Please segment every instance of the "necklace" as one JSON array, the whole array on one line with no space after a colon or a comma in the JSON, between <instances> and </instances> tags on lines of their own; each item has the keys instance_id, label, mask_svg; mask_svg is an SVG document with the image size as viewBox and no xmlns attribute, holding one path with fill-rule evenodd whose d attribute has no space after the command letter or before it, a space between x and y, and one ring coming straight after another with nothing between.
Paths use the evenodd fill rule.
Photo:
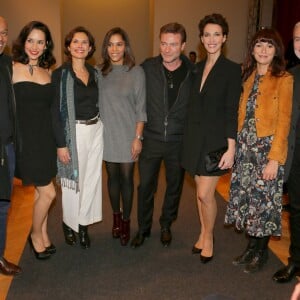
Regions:
<instances>
[{"instance_id":1,"label":"necklace","mask_svg":"<svg viewBox=\"0 0 300 300\"><path fill-rule=\"evenodd\" d=\"M173 72L166 69L166 74L168 87L171 89L173 89L174 85L173 78Z\"/></svg>"},{"instance_id":2,"label":"necklace","mask_svg":"<svg viewBox=\"0 0 300 300\"><path fill-rule=\"evenodd\" d=\"M29 72L32 77L33 73L33 69L34 71L33 67L37 67L39 65L37 64L33 65L28 63Z\"/></svg>"}]
</instances>

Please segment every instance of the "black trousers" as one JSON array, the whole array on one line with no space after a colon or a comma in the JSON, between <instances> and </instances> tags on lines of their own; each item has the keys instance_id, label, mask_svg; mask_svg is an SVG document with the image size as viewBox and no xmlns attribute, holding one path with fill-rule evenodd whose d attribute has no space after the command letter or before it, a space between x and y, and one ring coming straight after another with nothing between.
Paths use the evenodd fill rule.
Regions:
<instances>
[{"instance_id":1,"label":"black trousers","mask_svg":"<svg viewBox=\"0 0 300 300\"><path fill-rule=\"evenodd\" d=\"M6 239L7 222L8 212L10 207L10 203L9 199L0 199L0 256L1 258L4 254ZM6 146L6 150L8 161L9 170L10 182L10 183L12 187L15 165L15 154L13 144L9 144L7 145Z\"/></svg>"},{"instance_id":2,"label":"black trousers","mask_svg":"<svg viewBox=\"0 0 300 300\"><path fill-rule=\"evenodd\" d=\"M296 144L295 149L294 155L290 172L287 184L290 204L290 226L291 234L290 255L290 260L295 263L300 268L300 144Z\"/></svg>"},{"instance_id":3,"label":"black trousers","mask_svg":"<svg viewBox=\"0 0 300 300\"><path fill-rule=\"evenodd\" d=\"M179 203L182 190L184 175L184 170L180 164L180 160L181 142L163 142L149 139L145 139L143 143L143 149L139 158L138 165L140 179L140 183L138 189L138 219L139 231L142 233L147 232L151 230L154 207L154 196L157 189L159 173L162 161L164 162L165 168L166 189L162 209L160 220L160 224L162 228L169 228L174 220L177 218Z\"/></svg>"}]
</instances>

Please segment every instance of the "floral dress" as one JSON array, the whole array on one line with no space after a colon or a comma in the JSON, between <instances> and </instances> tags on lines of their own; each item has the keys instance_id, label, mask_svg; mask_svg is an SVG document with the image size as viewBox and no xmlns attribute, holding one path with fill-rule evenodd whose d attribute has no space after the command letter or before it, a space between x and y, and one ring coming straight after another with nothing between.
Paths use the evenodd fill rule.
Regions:
<instances>
[{"instance_id":1,"label":"floral dress","mask_svg":"<svg viewBox=\"0 0 300 300\"><path fill-rule=\"evenodd\" d=\"M261 75L256 75L252 90L249 96L247 104L245 121L242 129L237 138L237 148L234 166L232 172L230 192L230 198L225 216L225 224L234 224L239 231L245 229L250 236L260 237L273 235L277 236L281 235L281 223L282 193L284 170L283 166L279 166L278 171L277 178L273 180L263 180L262 173L268 162L267 156L270 150L272 144L273 136L262 137L262 138L257 137L255 122L255 108L258 89Z\"/></svg>"}]
</instances>

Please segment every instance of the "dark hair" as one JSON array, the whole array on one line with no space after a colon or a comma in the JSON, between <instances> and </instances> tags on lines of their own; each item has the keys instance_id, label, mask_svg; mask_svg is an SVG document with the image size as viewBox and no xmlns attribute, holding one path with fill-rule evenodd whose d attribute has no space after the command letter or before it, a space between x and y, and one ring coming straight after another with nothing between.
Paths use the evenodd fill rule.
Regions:
<instances>
[{"instance_id":1,"label":"dark hair","mask_svg":"<svg viewBox=\"0 0 300 300\"><path fill-rule=\"evenodd\" d=\"M181 43L185 43L187 38L186 35L186 31L183 25L182 25L178 23L174 22L175 23L169 23L165 25L160 28L160 32L159 37L161 37L161 35L167 33L180 34L181 36Z\"/></svg>"},{"instance_id":2,"label":"dark hair","mask_svg":"<svg viewBox=\"0 0 300 300\"><path fill-rule=\"evenodd\" d=\"M190 50L189 55L195 55L196 57L196 52L195 51L191 51Z\"/></svg>"},{"instance_id":3,"label":"dark hair","mask_svg":"<svg viewBox=\"0 0 300 300\"><path fill-rule=\"evenodd\" d=\"M52 53L54 46L50 31L47 26L43 23L38 21L32 21L24 26L16 40L14 41L12 49L12 57L14 61L19 62L25 64L29 64L29 58L25 51L25 43L29 35L34 29L42 31L45 35L46 47L43 53L39 58L38 65L43 68L49 68L55 64L56 60Z\"/></svg>"},{"instance_id":4,"label":"dark hair","mask_svg":"<svg viewBox=\"0 0 300 300\"><path fill-rule=\"evenodd\" d=\"M105 77L112 69L112 65L111 60L108 53L108 48L110 40L113 35L120 35L122 39L125 43L125 50L124 54L123 65L127 66L129 70L135 65L135 59L130 43L129 37L125 30L119 27L114 27L107 32L104 38L102 45L102 49L101 53L103 62L102 63L100 67L102 73Z\"/></svg>"},{"instance_id":5,"label":"dark hair","mask_svg":"<svg viewBox=\"0 0 300 300\"><path fill-rule=\"evenodd\" d=\"M203 19L201 19L198 25L199 31L200 32L199 36L202 37L204 33L204 29L207 24L214 24L218 25L222 28L222 32L224 36L228 36L229 32L229 27L227 22L225 18L220 14L214 13L210 15L206 15Z\"/></svg>"},{"instance_id":6,"label":"dark hair","mask_svg":"<svg viewBox=\"0 0 300 300\"><path fill-rule=\"evenodd\" d=\"M265 28L258 31L253 37L248 48L246 57L245 61L243 65L243 79L244 81L249 77L256 67L256 61L253 55L253 51L255 46L257 42L264 42L272 44L275 48L275 54L273 59L270 65L271 73L272 76L282 76L285 69L284 46L281 38L279 34L275 29L271 28Z\"/></svg>"},{"instance_id":7,"label":"dark hair","mask_svg":"<svg viewBox=\"0 0 300 300\"><path fill-rule=\"evenodd\" d=\"M71 54L68 48L70 45L75 34L78 33L83 33L87 35L89 41L89 45L91 48L86 58L86 60L90 58L94 53L96 49L95 44L95 40L91 33L84 27L82 26L77 26L68 33L65 38L64 45L64 52L68 59L71 60Z\"/></svg>"}]
</instances>

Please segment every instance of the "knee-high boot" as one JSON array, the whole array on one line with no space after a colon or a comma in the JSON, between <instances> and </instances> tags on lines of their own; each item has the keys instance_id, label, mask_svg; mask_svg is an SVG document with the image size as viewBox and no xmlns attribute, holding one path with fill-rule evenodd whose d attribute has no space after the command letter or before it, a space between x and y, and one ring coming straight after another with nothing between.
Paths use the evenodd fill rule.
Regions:
<instances>
[{"instance_id":1,"label":"knee-high boot","mask_svg":"<svg viewBox=\"0 0 300 300\"><path fill-rule=\"evenodd\" d=\"M238 256L232 261L233 265L237 266L240 265L245 265L251 262L255 254L257 248L258 240L256 237L248 236L248 240L249 240L248 244L246 248L242 254Z\"/></svg>"},{"instance_id":2,"label":"knee-high boot","mask_svg":"<svg viewBox=\"0 0 300 300\"><path fill-rule=\"evenodd\" d=\"M122 218L121 223L121 228L120 241L122 246L126 246L130 238L130 220L123 220Z\"/></svg>"},{"instance_id":3,"label":"knee-high boot","mask_svg":"<svg viewBox=\"0 0 300 300\"><path fill-rule=\"evenodd\" d=\"M247 264L244 271L247 273L253 273L260 270L267 261L268 259L268 245L270 237L271 236L266 236L262 238L258 238L257 248L254 256L252 260L249 264Z\"/></svg>"},{"instance_id":4,"label":"knee-high boot","mask_svg":"<svg viewBox=\"0 0 300 300\"><path fill-rule=\"evenodd\" d=\"M121 213L119 212L115 213L113 213L113 221L112 234L113 238L118 238L120 237L121 227Z\"/></svg>"}]
</instances>

